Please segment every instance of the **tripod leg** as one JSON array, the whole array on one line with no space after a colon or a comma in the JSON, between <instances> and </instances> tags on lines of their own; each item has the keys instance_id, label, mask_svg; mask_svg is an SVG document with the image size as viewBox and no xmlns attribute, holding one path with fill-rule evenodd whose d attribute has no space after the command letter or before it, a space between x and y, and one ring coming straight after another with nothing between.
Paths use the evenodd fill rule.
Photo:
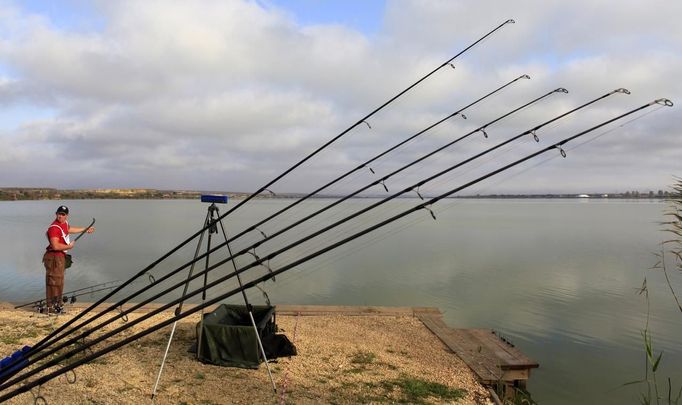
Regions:
<instances>
[{"instance_id":1,"label":"tripod leg","mask_svg":"<svg viewBox=\"0 0 682 405\"><path fill-rule=\"evenodd\" d=\"M155 384L153 390L151 397L153 399L154 399L161 376L169 350L177 324L177 320L176 322L174 322L164 355L159 370Z\"/></svg>"},{"instance_id":2,"label":"tripod leg","mask_svg":"<svg viewBox=\"0 0 682 405\"><path fill-rule=\"evenodd\" d=\"M202 293L202 303L205 302L206 296L206 289L208 273L209 261L209 257L208 253L211 249L211 235L213 231L215 225L210 227L210 228L207 240L207 252L205 260L205 269L206 273L204 275L204 289ZM197 344L197 351L196 355L197 359L201 359L201 344L203 332L203 326L204 310L202 307L200 314L200 321ZM213 203L209 208L209 216L211 216L214 208L217 209ZM210 217L209 222L214 218Z\"/></svg>"},{"instance_id":3,"label":"tripod leg","mask_svg":"<svg viewBox=\"0 0 682 405\"><path fill-rule=\"evenodd\" d=\"M251 305L249 303L242 284L241 278L238 272L234 259L222 221L221 219L219 223L228 248L228 252L231 258L232 263L242 294L246 306L249 313L250 318L260 350L262 356L266 365L267 371L272 385L273 391L276 395L277 391L276 386L274 381L266 354L254 319ZM217 206L216 208L216 214L217 212Z\"/></svg>"},{"instance_id":4,"label":"tripod leg","mask_svg":"<svg viewBox=\"0 0 682 405\"><path fill-rule=\"evenodd\" d=\"M162 360L154 387L151 396L152 399L154 399L163 370L165 363L178 321L174 322L164 355ZM203 240L204 233L203 231L200 235L196 250L194 256L193 260L188 276L188 280L184 287L183 296L186 294L189 284L189 280L192 276L197 257ZM175 312L176 315L180 313L183 303L184 302L180 302ZM204 222L204 227L205 229L210 219L210 210ZM203 312L202 317L203 319Z\"/></svg>"},{"instance_id":5,"label":"tripod leg","mask_svg":"<svg viewBox=\"0 0 682 405\"><path fill-rule=\"evenodd\" d=\"M247 304L247 308L249 309L249 314L251 322L252 323L259 347L264 360L274 393L276 394L277 390L274 381L266 354L263 347L262 343L253 315L250 305Z\"/></svg>"}]
</instances>

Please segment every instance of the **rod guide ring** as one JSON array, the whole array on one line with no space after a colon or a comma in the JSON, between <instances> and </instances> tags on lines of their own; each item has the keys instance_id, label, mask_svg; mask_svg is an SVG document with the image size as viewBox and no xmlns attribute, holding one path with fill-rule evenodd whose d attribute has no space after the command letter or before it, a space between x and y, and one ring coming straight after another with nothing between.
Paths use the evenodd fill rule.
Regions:
<instances>
[{"instance_id":1,"label":"rod guide ring","mask_svg":"<svg viewBox=\"0 0 682 405\"><path fill-rule=\"evenodd\" d=\"M559 145L555 145L555 148L559 150L562 157L565 158L567 157L567 155L564 149Z\"/></svg>"},{"instance_id":2,"label":"rod guide ring","mask_svg":"<svg viewBox=\"0 0 682 405\"><path fill-rule=\"evenodd\" d=\"M77 380L77 378L76 374L74 370L70 370L65 373L66 379L69 384L75 384ZM72 375L73 377L71 378L68 376Z\"/></svg>"},{"instance_id":3,"label":"rod guide ring","mask_svg":"<svg viewBox=\"0 0 682 405\"><path fill-rule=\"evenodd\" d=\"M655 103L661 105L671 107L674 105L672 101L666 98L656 99Z\"/></svg>"}]
</instances>

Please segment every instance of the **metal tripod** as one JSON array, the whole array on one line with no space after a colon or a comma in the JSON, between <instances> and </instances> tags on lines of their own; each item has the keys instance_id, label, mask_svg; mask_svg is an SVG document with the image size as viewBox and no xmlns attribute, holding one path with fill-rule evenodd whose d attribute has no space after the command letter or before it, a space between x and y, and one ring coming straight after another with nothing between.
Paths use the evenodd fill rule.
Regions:
<instances>
[{"instance_id":1,"label":"metal tripod","mask_svg":"<svg viewBox=\"0 0 682 405\"><path fill-rule=\"evenodd\" d=\"M253 328L256 336L260 351L265 363L272 386L274 392L276 393L276 386L273 379L268 360L263 347L261 338L253 316L253 311L242 285L242 281L237 269L223 224L220 218L219 209L213 202L209 207L203 226L204 231L201 232L197 246L189 272L187 282L184 287L183 296L186 295L203 240L204 235L207 229L208 233L205 261L204 289L207 283L207 276L209 264L209 253L211 249L211 242L212 234L218 234L217 224L219 224L228 249L231 260ZM177 324L177 320L173 325L151 397L154 399L173 337ZM204 312L202 308L200 318L199 334L197 342L197 358L200 357ZM184 301L181 301L175 311L176 316L181 313ZM206 290L202 291L202 301L206 300Z\"/></svg>"}]
</instances>

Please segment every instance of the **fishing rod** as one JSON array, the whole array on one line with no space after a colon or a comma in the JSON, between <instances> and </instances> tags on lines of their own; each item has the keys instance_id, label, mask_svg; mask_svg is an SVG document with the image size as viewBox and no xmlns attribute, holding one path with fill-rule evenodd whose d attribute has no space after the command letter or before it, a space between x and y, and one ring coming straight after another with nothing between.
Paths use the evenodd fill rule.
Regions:
<instances>
[{"instance_id":1,"label":"fishing rod","mask_svg":"<svg viewBox=\"0 0 682 405\"><path fill-rule=\"evenodd\" d=\"M462 115L465 110L493 95L522 79L531 79L528 75L524 74L499 87L456 111L415 134L384 151L347 172L314 191L302 197L284 208L255 224L212 249L209 253L221 248L234 241L261 225L292 208L323 190L342 180L357 171L369 166L373 162L411 141L430 130L448 120L458 115ZM484 132L486 127L530 105L555 92L568 92L564 89L557 89L524 105L501 117L477 129ZM88 319L86 323L74 327L74 329L94 321L111 310L121 306L118 303L115 307L111 307L92 318ZM163 278L152 282L148 289L168 278L169 277L165 276ZM129 296L126 300L133 298L145 290L140 290L139 292ZM58 340L65 335L61 335L53 340ZM272 239L265 235L266 240ZM203 229L208 229L205 223ZM201 260L203 255L196 259ZM215 220L221 220L222 216ZM176 274L177 270L170 274ZM258 242L262 244L265 240ZM190 269L190 274L194 270Z\"/></svg>"},{"instance_id":2,"label":"fishing rod","mask_svg":"<svg viewBox=\"0 0 682 405\"><path fill-rule=\"evenodd\" d=\"M119 283L123 281L118 280L114 281L110 281L78 289L63 293L64 299L71 294L74 294L82 291L87 290L94 288L105 286L108 284ZM30 302L13 307L16 309L22 308L28 306L35 306L41 303L45 303L45 299L41 299ZM114 289L114 286L109 287ZM79 294L75 296L80 296Z\"/></svg>"},{"instance_id":3,"label":"fishing rod","mask_svg":"<svg viewBox=\"0 0 682 405\"><path fill-rule=\"evenodd\" d=\"M185 318L207 307L238 293L244 289L255 287L256 285L341 246L360 237L406 216L423 209L430 210L429 206L460 191L540 155L553 150L557 150L566 158L566 154L562 146L569 142L606 125L656 104L667 106L673 106L672 102L667 99L658 99L592 127L544 148L475 179L456 188L452 189L378 223L362 230L328 246L286 265L279 269L251 281L238 288L231 290L146 329L77 360L31 382L27 383L0 397L0 401L4 401L29 390L79 366L100 357L133 341L150 334L172 323ZM84 343L79 349L64 354L0 387L0 390L5 389L67 358L117 334L171 307L187 297L181 297L125 325L107 333L89 342ZM206 289L211 288L227 280L228 275L207 285ZM202 292L204 288L199 288L188 295L192 296ZM247 269L241 268L239 274Z\"/></svg>"},{"instance_id":4,"label":"fishing rod","mask_svg":"<svg viewBox=\"0 0 682 405\"><path fill-rule=\"evenodd\" d=\"M91 290L83 292L69 296L65 294L62 299L62 303L67 304L67 303L72 304L76 303L76 298L86 295L92 295L99 292L106 291L110 290L116 287L115 285L113 286L104 287L97 289ZM41 299L38 303L33 305L37 312L41 313L45 313L45 301Z\"/></svg>"},{"instance_id":5,"label":"fishing rod","mask_svg":"<svg viewBox=\"0 0 682 405\"><path fill-rule=\"evenodd\" d=\"M454 60L497 31L506 25L515 23L514 19L508 19L469 45L461 51L381 105L314 151L240 202L237 205L220 216L220 220L224 218L247 202L267 189L327 147L349 132L357 126L363 123L372 116L421 83L441 69L446 66L455 67L451 64ZM62 325L34 345L26 355L29 356L42 347L55 336L83 317L87 313L127 286L134 280L140 277L183 247L207 229L204 227L173 248L128 280L77 315L73 318Z\"/></svg>"},{"instance_id":6,"label":"fishing rod","mask_svg":"<svg viewBox=\"0 0 682 405\"><path fill-rule=\"evenodd\" d=\"M470 158L465 160L386 198L300 239L291 243L280 249L254 261L240 269L240 273L246 270L257 266L319 235L369 211L401 195L414 190L424 184L473 160L527 135L531 134L538 140L536 132L537 130L590 105L614 94L629 94L628 90L620 88L612 91L594 99L517 135ZM97 328L101 328L121 317L163 296L196 278L206 274L210 271L231 260L235 257L246 252L249 248L220 261L203 271L188 277L187 280L176 284L139 303L98 325ZM73 337L42 354L38 354L36 358L28 362L32 364L79 340L88 336L91 331L86 331L77 336ZM124 302L131 298L127 297L121 302L115 303L98 315L105 313L115 308L120 308ZM62 339L88 323L83 323L64 334L55 340ZM179 269L166 275L157 281L158 284L182 269ZM197 256L191 263L202 259ZM233 276L227 275L228 280ZM188 262L182 268L190 264ZM144 289L134 295L146 290ZM566 89L556 89L560 91ZM432 211L431 215L435 217Z\"/></svg>"},{"instance_id":7,"label":"fishing rod","mask_svg":"<svg viewBox=\"0 0 682 405\"><path fill-rule=\"evenodd\" d=\"M96 220L93 218L91 223L81 231L77 237L75 238L74 242L78 241L94 224Z\"/></svg>"}]
</instances>

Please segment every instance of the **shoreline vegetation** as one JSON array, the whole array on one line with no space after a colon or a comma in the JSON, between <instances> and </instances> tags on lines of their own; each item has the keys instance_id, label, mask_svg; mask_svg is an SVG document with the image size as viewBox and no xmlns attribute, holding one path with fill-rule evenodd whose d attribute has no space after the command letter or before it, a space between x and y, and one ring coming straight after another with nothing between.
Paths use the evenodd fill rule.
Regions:
<instances>
[{"instance_id":1,"label":"shoreline vegetation","mask_svg":"<svg viewBox=\"0 0 682 405\"><path fill-rule=\"evenodd\" d=\"M251 194L247 192L219 191L164 190L154 189L66 189L44 188L13 187L11 188L0 188L0 201L51 200L109 199L197 199L203 194L215 194L228 195L230 199L242 199L247 197ZM655 192L650 190L645 192L639 191L630 191L615 193L600 193L578 194L573 193L553 194L481 194L451 197L455 198L521 199L585 198L610 199L668 199L677 196L674 192L659 190ZM276 194L263 193L256 198L299 198L307 194L301 193L280 193ZM336 198L341 197L336 195L319 195L312 198ZM380 197L385 197L385 195L365 196L369 198ZM362 198L362 195L355 198Z\"/></svg>"}]
</instances>

